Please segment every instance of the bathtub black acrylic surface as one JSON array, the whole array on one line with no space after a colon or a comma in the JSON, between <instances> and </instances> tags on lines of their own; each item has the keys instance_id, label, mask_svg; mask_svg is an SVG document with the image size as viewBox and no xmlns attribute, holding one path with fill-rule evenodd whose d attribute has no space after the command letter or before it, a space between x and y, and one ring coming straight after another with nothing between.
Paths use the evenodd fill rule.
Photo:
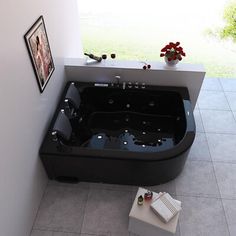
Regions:
<instances>
[{"instance_id":1,"label":"bathtub black acrylic surface","mask_svg":"<svg viewBox=\"0 0 236 236\"><path fill-rule=\"evenodd\" d=\"M70 114L73 109L73 102L70 106L70 109L66 109L64 99L70 83L66 87L40 150L40 154L45 168L50 179L87 181L113 183L143 185L152 185L166 182L174 178L180 173L184 166L189 151L195 136L195 124L190 100L187 88L177 87L146 86L145 88L130 88L121 86L118 88L109 84L105 87L96 86L92 83L74 83L79 95L80 103L75 115ZM65 113L69 119L72 129L71 139L66 140L58 136L56 141L52 134L55 122L59 114L61 109L65 109Z\"/></svg>"}]
</instances>

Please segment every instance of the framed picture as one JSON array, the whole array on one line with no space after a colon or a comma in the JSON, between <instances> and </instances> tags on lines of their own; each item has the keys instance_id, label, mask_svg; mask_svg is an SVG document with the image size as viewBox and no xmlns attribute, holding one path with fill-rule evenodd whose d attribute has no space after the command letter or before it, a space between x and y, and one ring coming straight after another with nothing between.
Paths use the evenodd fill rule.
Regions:
<instances>
[{"instance_id":1,"label":"framed picture","mask_svg":"<svg viewBox=\"0 0 236 236\"><path fill-rule=\"evenodd\" d=\"M36 76L40 91L42 93L46 86L55 68L51 52L47 35L44 21L43 16L40 16L39 18L27 32L24 36L25 40L34 70Z\"/></svg>"}]
</instances>

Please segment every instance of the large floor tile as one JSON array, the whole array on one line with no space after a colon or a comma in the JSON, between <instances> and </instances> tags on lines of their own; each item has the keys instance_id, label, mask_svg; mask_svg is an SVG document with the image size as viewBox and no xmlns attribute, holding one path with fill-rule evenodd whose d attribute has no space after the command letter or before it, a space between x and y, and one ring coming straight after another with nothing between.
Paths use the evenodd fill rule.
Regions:
<instances>
[{"instance_id":1,"label":"large floor tile","mask_svg":"<svg viewBox=\"0 0 236 236\"><path fill-rule=\"evenodd\" d=\"M48 186L54 186L52 185L58 186L73 187L81 188L85 188L89 189L90 188L90 184L89 182L85 182L71 183L67 183L61 182L54 180L49 180L48 182Z\"/></svg>"},{"instance_id":2,"label":"large floor tile","mask_svg":"<svg viewBox=\"0 0 236 236\"><path fill-rule=\"evenodd\" d=\"M128 233L128 216L136 193L132 192L122 191L115 191L103 189L99 190L100 189L91 189L89 195L85 212L83 224L82 229L82 233L94 233L96 234L105 232L116 233L120 233L120 235Z\"/></svg>"},{"instance_id":3,"label":"large floor tile","mask_svg":"<svg viewBox=\"0 0 236 236\"><path fill-rule=\"evenodd\" d=\"M110 231L109 236L121 236L119 235L126 236L140 236L135 234L130 233L127 231L126 233L122 232L124 233L116 232L111 232Z\"/></svg>"},{"instance_id":4,"label":"large floor tile","mask_svg":"<svg viewBox=\"0 0 236 236\"><path fill-rule=\"evenodd\" d=\"M187 161L185 165L184 169L180 175L176 179L176 195L203 196L201 195L208 196L213 196L218 197L219 193L216 180L215 178L213 165L212 162L198 161Z\"/></svg>"},{"instance_id":5,"label":"large floor tile","mask_svg":"<svg viewBox=\"0 0 236 236\"><path fill-rule=\"evenodd\" d=\"M196 131L199 132L204 132L204 129L202 121L201 115L199 110L195 109L194 111L194 115L196 127Z\"/></svg>"},{"instance_id":6,"label":"large floor tile","mask_svg":"<svg viewBox=\"0 0 236 236\"><path fill-rule=\"evenodd\" d=\"M236 135L234 134L217 134L207 133L207 138L211 155L213 161L218 161L227 162L236 163Z\"/></svg>"},{"instance_id":7,"label":"large floor tile","mask_svg":"<svg viewBox=\"0 0 236 236\"><path fill-rule=\"evenodd\" d=\"M180 228L181 236L229 236L227 225L221 200L213 198L191 197L186 197L182 196L178 198L182 203L182 210L180 214Z\"/></svg>"},{"instance_id":8,"label":"large floor tile","mask_svg":"<svg viewBox=\"0 0 236 236\"><path fill-rule=\"evenodd\" d=\"M126 191L131 192L136 191L137 187L136 186L126 185L113 184L99 183L95 183L91 182L90 184L90 188L93 189L97 189L101 190L101 189L117 191Z\"/></svg>"},{"instance_id":9,"label":"large floor tile","mask_svg":"<svg viewBox=\"0 0 236 236\"><path fill-rule=\"evenodd\" d=\"M130 232L128 235L129 236L140 236L136 234Z\"/></svg>"},{"instance_id":10,"label":"large floor tile","mask_svg":"<svg viewBox=\"0 0 236 236\"><path fill-rule=\"evenodd\" d=\"M231 236L235 236L236 234L236 200L230 200L222 199L225 212L226 218L228 225L230 233Z\"/></svg>"},{"instance_id":11,"label":"large floor tile","mask_svg":"<svg viewBox=\"0 0 236 236\"><path fill-rule=\"evenodd\" d=\"M226 96L227 99L229 104L232 111L236 111L236 91L234 92L225 92Z\"/></svg>"},{"instance_id":12,"label":"large floor tile","mask_svg":"<svg viewBox=\"0 0 236 236\"><path fill-rule=\"evenodd\" d=\"M236 79L227 79L223 78L225 79L220 79L220 81L224 91L235 91L236 93Z\"/></svg>"},{"instance_id":13,"label":"large floor tile","mask_svg":"<svg viewBox=\"0 0 236 236\"><path fill-rule=\"evenodd\" d=\"M33 230L31 234L31 236L90 236L88 235L83 235L75 233L67 233L63 232L47 231L37 230Z\"/></svg>"},{"instance_id":14,"label":"large floor tile","mask_svg":"<svg viewBox=\"0 0 236 236\"><path fill-rule=\"evenodd\" d=\"M53 235L51 236L83 236L80 234L75 233L71 233L57 232L53 232ZM90 236L88 235L82 235L85 236Z\"/></svg>"},{"instance_id":15,"label":"large floor tile","mask_svg":"<svg viewBox=\"0 0 236 236\"><path fill-rule=\"evenodd\" d=\"M181 236L180 232L180 228L178 223L176 230L176 233L175 234L171 234L171 236ZM141 236L133 233L129 233L129 235L126 236L139 236ZM163 234L158 233L158 234L155 235L157 236L163 236ZM127 235L113 235L113 234L110 236L125 236ZM150 235L146 235L144 236L148 236ZM165 235L166 236L166 233Z\"/></svg>"},{"instance_id":16,"label":"large floor tile","mask_svg":"<svg viewBox=\"0 0 236 236\"><path fill-rule=\"evenodd\" d=\"M85 188L80 188L60 186L49 185L46 190L45 194L38 212L34 226L35 229L56 230L54 231L72 232L79 233L81 229L84 213L85 206L87 199L89 190Z\"/></svg>"},{"instance_id":17,"label":"large floor tile","mask_svg":"<svg viewBox=\"0 0 236 236\"><path fill-rule=\"evenodd\" d=\"M202 85L201 90L205 90L218 91L222 91L222 87L220 82L218 78L205 78Z\"/></svg>"},{"instance_id":18,"label":"large floor tile","mask_svg":"<svg viewBox=\"0 0 236 236\"><path fill-rule=\"evenodd\" d=\"M211 161L211 158L207 142L206 135L205 133L196 133L195 139L193 144L190 150L188 157L189 160L196 160Z\"/></svg>"},{"instance_id":19,"label":"large floor tile","mask_svg":"<svg viewBox=\"0 0 236 236\"><path fill-rule=\"evenodd\" d=\"M122 236L120 235L125 236L139 236L139 235L132 233L128 232L126 233L122 233L122 234L118 232L119 233L114 232L110 232L110 236Z\"/></svg>"},{"instance_id":20,"label":"large floor tile","mask_svg":"<svg viewBox=\"0 0 236 236\"><path fill-rule=\"evenodd\" d=\"M218 162L214 163L215 172L220 192L222 198L231 198L236 199L236 164L222 163L216 163Z\"/></svg>"},{"instance_id":21,"label":"large floor tile","mask_svg":"<svg viewBox=\"0 0 236 236\"><path fill-rule=\"evenodd\" d=\"M215 133L225 133L236 134L236 122L234 118L233 113L230 111L225 111L207 110L200 110L203 122L204 128L206 132Z\"/></svg>"},{"instance_id":22,"label":"large floor tile","mask_svg":"<svg viewBox=\"0 0 236 236\"><path fill-rule=\"evenodd\" d=\"M53 236L53 231L46 231L36 230L32 230L31 235L29 236Z\"/></svg>"},{"instance_id":23,"label":"large floor tile","mask_svg":"<svg viewBox=\"0 0 236 236\"><path fill-rule=\"evenodd\" d=\"M225 110L230 110L230 108L224 92L218 91L201 91L198 99L199 109L208 109Z\"/></svg>"}]
</instances>

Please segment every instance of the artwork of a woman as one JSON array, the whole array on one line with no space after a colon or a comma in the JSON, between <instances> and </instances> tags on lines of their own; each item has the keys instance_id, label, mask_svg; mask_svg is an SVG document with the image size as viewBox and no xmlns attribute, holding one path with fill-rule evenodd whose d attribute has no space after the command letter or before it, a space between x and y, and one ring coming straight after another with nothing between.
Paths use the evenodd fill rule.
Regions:
<instances>
[{"instance_id":1,"label":"artwork of a woman","mask_svg":"<svg viewBox=\"0 0 236 236\"><path fill-rule=\"evenodd\" d=\"M40 79L41 85L43 86L48 76L50 71L49 70L49 61L46 59L48 58L47 53L45 50L45 48L42 44L40 39L39 36L36 36L36 45L37 52L36 57L37 63Z\"/></svg>"},{"instance_id":2,"label":"artwork of a woman","mask_svg":"<svg viewBox=\"0 0 236 236\"><path fill-rule=\"evenodd\" d=\"M37 76L38 82L40 89L41 93L43 91L50 77L54 70L54 65L50 49L48 40L44 23L43 17L41 16L26 34L25 37L26 43L31 56L36 76Z\"/></svg>"}]
</instances>

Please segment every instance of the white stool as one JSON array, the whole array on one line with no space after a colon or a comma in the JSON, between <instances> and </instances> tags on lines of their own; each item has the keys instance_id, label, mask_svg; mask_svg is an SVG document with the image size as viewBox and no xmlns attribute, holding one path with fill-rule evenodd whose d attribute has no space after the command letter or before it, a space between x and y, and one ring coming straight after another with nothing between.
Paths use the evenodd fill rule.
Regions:
<instances>
[{"instance_id":1,"label":"white stool","mask_svg":"<svg viewBox=\"0 0 236 236\"><path fill-rule=\"evenodd\" d=\"M147 190L143 188L139 188L129 215L129 225L128 230L133 233L137 234L141 236L158 236L156 235L165 236L172 236L175 234L177 225L178 223L179 213L172 219L167 223L162 222L160 218L154 213L150 207L152 200L146 201L145 199L143 205L139 205L137 204L137 200L140 195L144 196L144 193L148 191ZM153 192L153 199L157 198L157 193Z\"/></svg>"}]
</instances>

